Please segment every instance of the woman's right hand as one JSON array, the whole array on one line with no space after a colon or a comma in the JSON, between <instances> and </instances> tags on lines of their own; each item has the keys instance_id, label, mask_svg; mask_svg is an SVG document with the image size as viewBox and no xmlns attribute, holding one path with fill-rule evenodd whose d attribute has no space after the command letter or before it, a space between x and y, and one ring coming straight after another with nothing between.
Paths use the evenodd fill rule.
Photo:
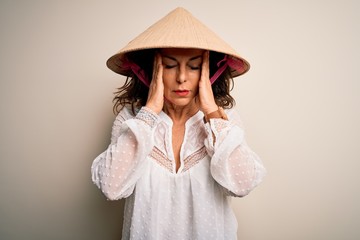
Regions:
<instances>
[{"instance_id":1,"label":"woman's right hand","mask_svg":"<svg viewBox=\"0 0 360 240\"><path fill-rule=\"evenodd\" d=\"M164 103L164 94L163 73L163 68L161 55L158 53L156 53L154 61L153 73L152 80L149 87L149 91L147 101L145 106L149 108L153 111L157 113L159 113L162 111Z\"/></svg>"}]
</instances>

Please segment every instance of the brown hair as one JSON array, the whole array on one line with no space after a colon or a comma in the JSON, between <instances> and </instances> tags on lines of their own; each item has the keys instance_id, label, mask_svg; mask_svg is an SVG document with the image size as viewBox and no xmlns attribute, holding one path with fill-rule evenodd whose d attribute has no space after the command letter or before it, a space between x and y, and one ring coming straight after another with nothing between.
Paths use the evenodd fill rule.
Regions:
<instances>
[{"instance_id":1,"label":"brown hair","mask_svg":"<svg viewBox=\"0 0 360 240\"><path fill-rule=\"evenodd\" d=\"M131 74L131 76L128 76L123 86L119 88L115 93L113 110L116 115L125 105L131 105L132 111L135 115L135 109L145 105L148 97L148 88L145 84L141 82L135 74ZM227 68L212 85L212 88L216 104L224 108L231 108L235 106L235 99L230 94L230 92L233 88L233 80L231 77L229 68ZM144 72L147 77L152 76L154 58L156 49L151 49L149 50L144 50L128 53L127 56L128 60L133 62L140 66L140 67ZM210 51L210 64L209 68L211 77L215 73L218 68L217 63L224 58L224 54Z\"/></svg>"}]
</instances>

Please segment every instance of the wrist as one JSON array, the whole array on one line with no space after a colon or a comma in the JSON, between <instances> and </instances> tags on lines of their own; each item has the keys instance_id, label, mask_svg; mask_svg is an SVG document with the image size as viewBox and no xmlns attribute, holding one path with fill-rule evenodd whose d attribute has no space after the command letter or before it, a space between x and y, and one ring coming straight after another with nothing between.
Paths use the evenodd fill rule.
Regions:
<instances>
[{"instance_id":1,"label":"wrist","mask_svg":"<svg viewBox=\"0 0 360 240\"><path fill-rule=\"evenodd\" d=\"M205 114L204 118L205 122L209 122L211 118L218 118L226 120L228 120L227 116L224 111L222 107L216 107L218 108L214 111L207 114Z\"/></svg>"},{"instance_id":2,"label":"wrist","mask_svg":"<svg viewBox=\"0 0 360 240\"><path fill-rule=\"evenodd\" d=\"M147 104L143 107L147 107L146 108L151 110L153 113L158 114L161 112L161 108L159 111L159 108L154 106L150 104Z\"/></svg>"},{"instance_id":3,"label":"wrist","mask_svg":"<svg viewBox=\"0 0 360 240\"><path fill-rule=\"evenodd\" d=\"M135 118L141 120L146 123L152 128L156 126L159 121L159 117L154 111L149 108L145 106L143 106L137 114Z\"/></svg>"},{"instance_id":4,"label":"wrist","mask_svg":"<svg viewBox=\"0 0 360 240\"><path fill-rule=\"evenodd\" d=\"M219 108L219 106L214 103L214 104L209 107L207 107L206 110L205 108L203 112L205 116L218 110Z\"/></svg>"}]
</instances>

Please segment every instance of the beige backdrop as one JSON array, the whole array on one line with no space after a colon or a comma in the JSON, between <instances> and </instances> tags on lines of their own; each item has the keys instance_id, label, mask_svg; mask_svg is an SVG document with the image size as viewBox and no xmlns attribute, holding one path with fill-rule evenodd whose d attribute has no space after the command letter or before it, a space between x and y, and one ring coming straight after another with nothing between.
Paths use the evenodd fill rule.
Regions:
<instances>
[{"instance_id":1,"label":"beige backdrop","mask_svg":"<svg viewBox=\"0 0 360 240\"><path fill-rule=\"evenodd\" d=\"M263 184L244 199L233 199L233 206L239 222L239 240L302 240L306 239L327 240L360 239L360 192L358 172L360 168L360 108L360 77L359 70L360 56L359 1L333 0L284 0L158 1L108 1L19 1L1 0L0 5L0 208L0 239L44 239L48 240L79 239L120 239L123 202L108 202L90 181L90 163L109 143L111 125L114 118L112 111L112 93L124 79L105 68L106 59L151 24L177 6L184 6L221 36L251 62L252 68L248 74L237 79L234 95L246 126L248 142L262 158L269 172Z\"/></svg>"}]
</instances>

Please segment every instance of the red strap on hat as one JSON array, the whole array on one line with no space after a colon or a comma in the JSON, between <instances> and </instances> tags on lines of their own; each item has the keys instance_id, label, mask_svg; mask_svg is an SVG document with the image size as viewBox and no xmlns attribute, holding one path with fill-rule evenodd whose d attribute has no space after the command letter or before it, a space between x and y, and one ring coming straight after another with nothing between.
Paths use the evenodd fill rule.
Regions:
<instances>
[{"instance_id":1,"label":"red strap on hat","mask_svg":"<svg viewBox=\"0 0 360 240\"><path fill-rule=\"evenodd\" d=\"M217 65L219 68L210 79L211 84L213 84L217 79L225 70L228 66L240 72L242 72L244 68L244 64L241 60L225 55L225 57L217 63ZM224 63L221 67L219 66L223 63Z\"/></svg>"},{"instance_id":2,"label":"red strap on hat","mask_svg":"<svg viewBox=\"0 0 360 240\"><path fill-rule=\"evenodd\" d=\"M225 55L225 57L216 64L219 68L210 79L212 85L225 70L228 66L240 72L244 70L244 64L241 60ZM125 61L122 66L126 71L131 70L145 85L149 87L150 86L150 82L146 75L145 74L144 70L140 68L137 64L134 63L129 61ZM221 67L219 66L223 63Z\"/></svg>"},{"instance_id":3,"label":"red strap on hat","mask_svg":"<svg viewBox=\"0 0 360 240\"><path fill-rule=\"evenodd\" d=\"M122 66L124 69L125 70L131 70L145 85L149 87L150 86L150 82L146 76L144 70L140 68L137 64L134 63L129 61L125 61Z\"/></svg>"}]
</instances>

